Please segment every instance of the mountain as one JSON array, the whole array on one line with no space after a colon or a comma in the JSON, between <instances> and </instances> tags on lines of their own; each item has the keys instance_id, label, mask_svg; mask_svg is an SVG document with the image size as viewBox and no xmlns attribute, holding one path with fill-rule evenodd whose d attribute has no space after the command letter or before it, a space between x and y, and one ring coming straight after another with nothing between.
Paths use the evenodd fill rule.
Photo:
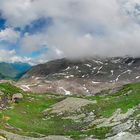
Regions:
<instances>
[{"instance_id":1,"label":"mountain","mask_svg":"<svg viewBox=\"0 0 140 140\"><path fill-rule=\"evenodd\" d=\"M41 64L33 67L23 76L18 84L25 90L30 90L36 92L48 92L46 91L64 94L79 94L94 95L102 91L109 89L113 89L121 86L128 83L131 83L139 81L140 77L140 58L125 57L125 58L118 57L116 58L104 58L106 59L98 58L92 58L79 60L75 60L61 59L51 61L44 64Z\"/></svg>"},{"instance_id":2,"label":"mountain","mask_svg":"<svg viewBox=\"0 0 140 140\"><path fill-rule=\"evenodd\" d=\"M1 63L0 64L0 79L17 79L21 77L25 72L31 68L32 67L28 64L24 63L7 63L3 62Z\"/></svg>"},{"instance_id":3,"label":"mountain","mask_svg":"<svg viewBox=\"0 0 140 140\"><path fill-rule=\"evenodd\" d=\"M99 58L92 58L80 60L75 60L61 59L52 61L32 67L31 69L27 71L17 83L13 82L9 83L4 81L6 83L0 83L0 109L1 107L0 123L2 131L0 130L1 135L9 140L14 139L26 140L33 139L43 140L48 139L56 140L60 139L75 140L119 140L131 140L140 139L140 110L140 82L138 82L140 78L140 58L134 58L127 57L123 58L107 58L103 59ZM30 136L35 136L38 138L33 138ZM25 137L21 135L25 133ZM26 129L25 126L29 126Z\"/></svg>"}]
</instances>

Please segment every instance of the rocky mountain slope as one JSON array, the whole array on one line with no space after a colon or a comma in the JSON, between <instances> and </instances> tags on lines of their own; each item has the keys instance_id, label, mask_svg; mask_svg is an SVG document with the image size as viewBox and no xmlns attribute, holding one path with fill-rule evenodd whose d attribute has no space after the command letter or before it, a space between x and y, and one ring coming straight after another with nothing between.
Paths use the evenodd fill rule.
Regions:
<instances>
[{"instance_id":1,"label":"rocky mountain slope","mask_svg":"<svg viewBox=\"0 0 140 140\"><path fill-rule=\"evenodd\" d=\"M134 82L139 81L140 77L140 58L132 58L128 57L122 58L117 57L119 58L108 58L104 59L98 58L92 58L80 60L73 60L61 59L48 62L49 63L42 64L35 66L26 73L22 78L18 84L23 90L38 92L52 92L64 94L80 94L93 95L107 89L113 89L117 87L119 87L125 84Z\"/></svg>"}]
</instances>

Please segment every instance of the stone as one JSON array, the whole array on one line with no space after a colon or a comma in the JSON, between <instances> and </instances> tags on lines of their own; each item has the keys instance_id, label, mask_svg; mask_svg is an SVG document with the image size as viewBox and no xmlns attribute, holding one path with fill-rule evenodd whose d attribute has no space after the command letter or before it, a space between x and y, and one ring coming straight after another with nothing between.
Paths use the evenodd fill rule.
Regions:
<instances>
[{"instance_id":1,"label":"stone","mask_svg":"<svg viewBox=\"0 0 140 140\"><path fill-rule=\"evenodd\" d=\"M117 134L124 131L129 130L133 125L133 121L129 120L127 122L119 124L120 125L115 126L112 128L112 132L113 134Z\"/></svg>"},{"instance_id":2,"label":"stone","mask_svg":"<svg viewBox=\"0 0 140 140\"><path fill-rule=\"evenodd\" d=\"M140 135L135 135L128 132L121 132L116 135L112 137L110 137L104 140L140 140Z\"/></svg>"},{"instance_id":3,"label":"stone","mask_svg":"<svg viewBox=\"0 0 140 140\"><path fill-rule=\"evenodd\" d=\"M6 140L6 138L5 138L1 136L0 135L0 140Z\"/></svg>"},{"instance_id":4,"label":"stone","mask_svg":"<svg viewBox=\"0 0 140 140\"><path fill-rule=\"evenodd\" d=\"M20 93L15 93L17 94L13 94L12 98L12 102L17 103L21 100L23 99L23 95Z\"/></svg>"}]
</instances>

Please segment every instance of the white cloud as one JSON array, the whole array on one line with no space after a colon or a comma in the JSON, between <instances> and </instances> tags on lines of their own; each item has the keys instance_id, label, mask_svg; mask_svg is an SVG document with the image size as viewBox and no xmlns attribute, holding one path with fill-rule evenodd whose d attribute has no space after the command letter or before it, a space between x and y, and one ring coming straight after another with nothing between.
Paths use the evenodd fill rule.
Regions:
<instances>
[{"instance_id":1,"label":"white cloud","mask_svg":"<svg viewBox=\"0 0 140 140\"><path fill-rule=\"evenodd\" d=\"M17 39L20 37L20 33L16 31L14 31L14 30L10 28L6 28L6 29L0 31L0 41L6 41L12 43L16 43Z\"/></svg>"},{"instance_id":2,"label":"white cloud","mask_svg":"<svg viewBox=\"0 0 140 140\"><path fill-rule=\"evenodd\" d=\"M32 64L30 65L37 64L33 62L32 58L18 56L15 50L6 50L2 49L1 51L0 49L0 55L1 53L0 58L0 62L6 62L10 63L19 62L27 63Z\"/></svg>"},{"instance_id":3,"label":"white cloud","mask_svg":"<svg viewBox=\"0 0 140 140\"><path fill-rule=\"evenodd\" d=\"M47 38L45 34L32 34L34 35L25 34L21 41L21 45L20 43L21 47L21 51L28 52L28 53L34 51L36 51L44 47L45 45L46 47L47 42L46 38Z\"/></svg>"},{"instance_id":4,"label":"white cloud","mask_svg":"<svg viewBox=\"0 0 140 140\"><path fill-rule=\"evenodd\" d=\"M31 1L29 0L9 0L11 1L7 0L0 0L0 8L5 19L6 17L7 21L7 24L10 25L14 26L15 27L19 26L23 26L27 24L36 18L36 13L34 13L31 3Z\"/></svg>"},{"instance_id":5,"label":"white cloud","mask_svg":"<svg viewBox=\"0 0 140 140\"><path fill-rule=\"evenodd\" d=\"M61 57L77 58L82 57L86 57L98 55L103 56L122 56L127 55L136 56L140 57L140 39L140 0L23 0L0 0L0 9L2 12L2 16L7 19L7 25L14 27L23 27L29 24L33 21L42 17L45 18L50 18L53 20L53 24L51 26L47 27L48 29L36 34L30 35L25 35L21 40L21 50L30 52L35 51L41 49L47 45L48 51L45 55L43 52L41 60L51 59Z\"/></svg>"}]
</instances>

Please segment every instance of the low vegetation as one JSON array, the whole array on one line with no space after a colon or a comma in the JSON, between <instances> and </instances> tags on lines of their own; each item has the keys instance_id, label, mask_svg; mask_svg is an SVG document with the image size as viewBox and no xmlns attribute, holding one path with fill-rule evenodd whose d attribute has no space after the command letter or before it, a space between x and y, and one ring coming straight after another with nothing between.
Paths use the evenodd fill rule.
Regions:
<instances>
[{"instance_id":1,"label":"low vegetation","mask_svg":"<svg viewBox=\"0 0 140 140\"><path fill-rule=\"evenodd\" d=\"M60 96L48 93L41 94L29 93L24 92L20 89L8 83L2 83L0 86L0 91L4 93L0 95L0 100L7 96L8 96L9 101L11 96L16 93L22 93L24 98L18 103L12 103L11 100L5 109L1 109L0 114L0 129L6 130L12 132L23 135L31 136L36 137L51 135L66 135L70 136L75 139L79 139L87 136L91 136L91 135L95 138L105 138L106 134L110 132L111 127L101 127L99 128L95 125L88 127L92 120L88 122L83 121L82 118L77 121L70 119L63 118L61 115L57 115L51 116L49 113L45 116L42 112L47 109L51 109L53 105L64 100L67 96ZM107 118L111 117L114 112L118 109L121 109L124 113L128 111L128 109L132 108L139 105L140 101L140 83L136 83L134 84L129 84L124 86L121 90L116 93L114 93L107 95L103 95L88 97L78 97L90 100L90 101L95 100L98 102L94 104L90 104L80 108L80 113L87 114L87 117L90 112L94 112L95 116L95 119L102 118ZM135 116L140 113L140 112L136 111ZM77 116L79 112L76 112Z\"/></svg>"}]
</instances>

